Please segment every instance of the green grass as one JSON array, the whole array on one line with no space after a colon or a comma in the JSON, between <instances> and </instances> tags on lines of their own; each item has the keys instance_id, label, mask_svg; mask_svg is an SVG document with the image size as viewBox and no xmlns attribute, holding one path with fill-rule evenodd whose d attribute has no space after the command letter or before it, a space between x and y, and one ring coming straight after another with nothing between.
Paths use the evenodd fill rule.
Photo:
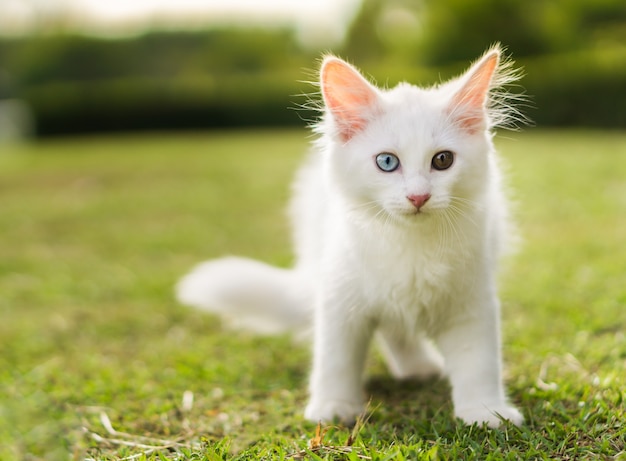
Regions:
<instances>
[{"instance_id":1,"label":"green grass","mask_svg":"<svg viewBox=\"0 0 626 461\"><path fill-rule=\"evenodd\" d=\"M350 428L330 427L316 450L304 451L317 428L300 417L305 401L309 354L306 345L294 345L289 338L260 338L223 332L214 318L175 304L171 288L179 276L200 260L229 253L247 255L285 266L290 262L289 235L283 211L292 174L306 150L306 132L284 131L105 137L46 141L20 146L0 146L0 459L7 459L121 459L376 459L611 459L626 456L626 407L626 134L615 132L531 132L508 134L497 141L507 164L523 240L520 251L506 263L501 283L506 374L510 397L525 413L527 425L496 430L461 425L453 420L447 383L395 383L375 356L370 362L371 418L351 434Z\"/></svg>"}]
</instances>

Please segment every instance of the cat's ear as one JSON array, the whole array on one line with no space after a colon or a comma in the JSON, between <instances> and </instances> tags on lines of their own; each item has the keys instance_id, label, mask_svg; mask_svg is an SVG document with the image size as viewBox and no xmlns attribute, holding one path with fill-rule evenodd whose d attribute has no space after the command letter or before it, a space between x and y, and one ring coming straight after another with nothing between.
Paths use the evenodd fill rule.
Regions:
<instances>
[{"instance_id":1,"label":"cat's ear","mask_svg":"<svg viewBox=\"0 0 626 461\"><path fill-rule=\"evenodd\" d=\"M321 88L325 106L329 111L337 125L340 137L344 142L349 140L357 133L365 128L376 109L378 98L378 92L353 66L338 58L331 56L324 58L320 72Z\"/></svg>"},{"instance_id":2,"label":"cat's ear","mask_svg":"<svg viewBox=\"0 0 626 461\"><path fill-rule=\"evenodd\" d=\"M488 121L488 115L487 108L489 101L489 94L500 60L500 50L497 46L490 50L461 77L462 86L454 95L450 104L450 111L453 118L462 128L470 132L474 132L487 127Z\"/></svg>"}]
</instances>

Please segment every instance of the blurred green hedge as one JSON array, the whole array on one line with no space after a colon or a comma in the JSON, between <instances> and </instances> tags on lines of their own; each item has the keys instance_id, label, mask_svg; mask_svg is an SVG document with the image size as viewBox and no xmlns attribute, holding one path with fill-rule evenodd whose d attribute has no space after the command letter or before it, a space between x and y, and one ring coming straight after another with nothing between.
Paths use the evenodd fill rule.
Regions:
<instances>
[{"instance_id":1,"label":"blurred green hedge","mask_svg":"<svg viewBox=\"0 0 626 461\"><path fill-rule=\"evenodd\" d=\"M179 79L175 80L161 79L130 78L92 82L57 82L29 87L24 93L24 97L32 107L37 117L38 134L43 136L57 134L111 131L214 128L250 126L281 126L301 124L301 115L288 108L295 108L295 95L302 90L295 81L289 80L282 75L256 75L252 76L232 76L215 79L208 76L205 81Z\"/></svg>"},{"instance_id":2,"label":"blurred green hedge","mask_svg":"<svg viewBox=\"0 0 626 461\"><path fill-rule=\"evenodd\" d=\"M218 128L252 126L302 126L317 116L312 110L296 109L308 100L301 93L314 93L317 88L301 80L314 80L310 69L316 69L320 51L299 49L292 34L288 32L248 31L227 30L198 33L151 34L131 40L100 40L82 37L43 37L0 42L0 98L13 97L26 101L34 111L38 136L105 131ZM612 46L524 57L520 62L526 74L521 83L533 107L523 111L539 126L584 126L626 128L626 45ZM434 69L397 60L381 62L371 60L363 63L364 70L382 84L393 85L400 79L427 86L447 78L467 67L468 61L449 63Z\"/></svg>"},{"instance_id":3,"label":"blurred green hedge","mask_svg":"<svg viewBox=\"0 0 626 461\"><path fill-rule=\"evenodd\" d=\"M216 29L203 32L157 32L129 39L108 40L71 35L39 36L0 41L0 98L17 98L26 101L32 109L36 120L37 134L41 136L89 132L249 126L292 125L302 124L301 118L311 116L288 109L305 100L294 95L311 90L310 86L297 82L307 76L301 71L305 64L315 68L315 59L298 48L292 32L284 30Z\"/></svg>"},{"instance_id":4,"label":"blurred green hedge","mask_svg":"<svg viewBox=\"0 0 626 461\"><path fill-rule=\"evenodd\" d=\"M531 118L539 125L564 126L580 126L618 128L626 128L626 47L621 47L554 55L541 56L522 62L525 66L526 75L521 84L526 88L534 109L529 111Z\"/></svg>"},{"instance_id":5,"label":"blurred green hedge","mask_svg":"<svg viewBox=\"0 0 626 461\"><path fill-rule=\"evenodd\" d=\"M115 79L91 82L60 82L36 85L27 88L23 95L36 114L38 133L42 135L104 131L243 127L250 126L302 126L317 116L313 111L300 108L307 100L301 93L315 91L314 86L299 82L303 76L286 72L273 74L235 75L216 78L177 80L137 78ZM523 61L525 75L516 91L524 91L529 97L528 107L524 111L538 126L579 126L617 128L626 128L626 48L603 53L581 53L537 57ZM371 73L380 82L392 83L402 80L427 84L434 83L438 78L434 72L411 69L394 69L392 74L385 78L386 69L373 69Z\"/></svg>"}]
</instances>

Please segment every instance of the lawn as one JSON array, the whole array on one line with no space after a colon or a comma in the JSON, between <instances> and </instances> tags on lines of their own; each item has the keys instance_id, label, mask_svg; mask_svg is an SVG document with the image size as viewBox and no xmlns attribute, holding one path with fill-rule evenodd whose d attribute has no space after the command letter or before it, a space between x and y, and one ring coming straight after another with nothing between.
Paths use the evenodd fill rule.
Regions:
<instances>
[{"instance_id":1,"label":"lawn","mask_svg":"<svg viewBox=\"0 0 626 461\"><path fill-rule=\"evenodd\" d=\"M626 193L626 133L530 130L526 133L505 133L496 140L507 167L522 239L518 252L505 263L501 281L506 378L511 398L525 414L527 425L496 430L460 425L452 417L447 383L394 383L375 354L369 362L370 418L355 428L324 427L316 438L316 426L302 420L309 356L307 346L285 338L261 338L222 331L215 318L177 305L171 292L176 279L198 261L224 254L243 254L286 266L290 261L289 235L284 213L291 175L306 151L309 134L298 130L164 135L129 135L49 140L17 146L0 145L0 459L124 459L373 459L626 459Z\"/></svg>"}]
</instances>

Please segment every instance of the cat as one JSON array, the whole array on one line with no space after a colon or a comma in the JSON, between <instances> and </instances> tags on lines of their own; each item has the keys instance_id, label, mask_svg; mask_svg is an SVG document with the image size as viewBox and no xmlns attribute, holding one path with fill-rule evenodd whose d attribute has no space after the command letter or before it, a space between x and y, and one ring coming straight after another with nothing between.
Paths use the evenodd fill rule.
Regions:
<instances>
[{"instance_id":1,"label":"cat","mask_svg":"<svg viewBox=\"0 0 626 461\"><path fill-rule=\"evenodd\" d=\"M313 324L313 362L305 418L312 421L354 421L364 410L364 365L369 342L374 336L392 376L399 379L447 376L451 384L455 416L467 424L478 423L498 428L506 419L517 426L523 424L523 415L507 401L502 381L498 299L496 291L496 265L511 232L501 176L492 141L493 129L519 118L519 112L509 106L504 86L520 78L509 60L503 59L501 46L494 45L460 77L426 90L403 82L389 90L377 88L348 63L334 56L324 57L320 72L323 116L313 129L318 136L310 157L296 176L290 208L297 261L292 269L282 269L244 258L229 257L200 264L176 285L179 302L214 312L240 326L263 332L294 331Z\"/></svg>"}]
</instances>

